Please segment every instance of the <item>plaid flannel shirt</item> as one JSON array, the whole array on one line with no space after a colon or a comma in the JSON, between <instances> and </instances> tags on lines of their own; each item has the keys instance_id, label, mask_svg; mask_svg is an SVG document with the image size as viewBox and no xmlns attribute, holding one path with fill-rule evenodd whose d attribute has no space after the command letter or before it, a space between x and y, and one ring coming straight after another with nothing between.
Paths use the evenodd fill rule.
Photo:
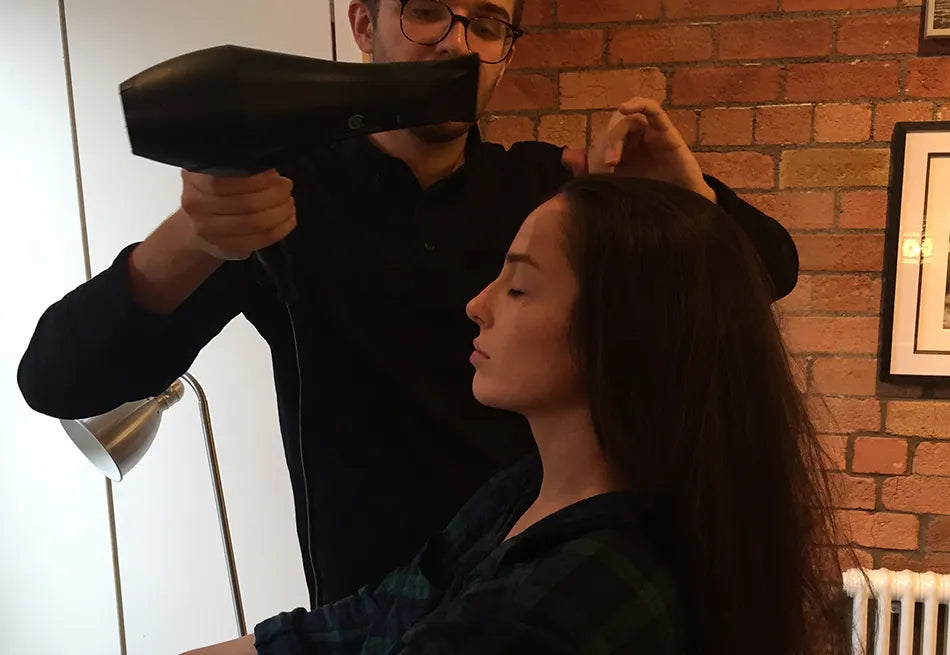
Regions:
<instances>
[{"instance_id":1,"label":"plaid flannel shirt","mask_svg":"<svg viewBox=\"0 0 950 655\"><path fill-rule=\"evenodd\" d=\"M255 628L256 647L260 655L328 655L493 654L498 653L545 654L579 653L605 655L625 653L673 654L679 652L677 604L669 569L662 564L662 554L649 545L654 527L638 514L632 493L607 493L583 500L552 514L511 539L504 540L513 525L537 497L542 479L539 455L533 454L490 480L465 505L440 535L430 539L410 564L389 574L379 585L362 587L355 595L310 611L299 609L270 618Z\"/></svg>"}]
</instances>

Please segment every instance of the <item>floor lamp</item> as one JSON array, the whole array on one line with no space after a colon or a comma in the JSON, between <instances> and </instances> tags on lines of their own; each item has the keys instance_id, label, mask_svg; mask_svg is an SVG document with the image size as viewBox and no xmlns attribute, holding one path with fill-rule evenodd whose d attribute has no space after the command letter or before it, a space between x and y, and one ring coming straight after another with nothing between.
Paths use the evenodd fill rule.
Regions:
<instances>
[{"instance_id":1,"label":"floor lamp","mask_svg":"<svg viewBox=\"0 0 950 655\"><path fill-rule=\"evenodd\" d=\"M150 399L126 403L102 415L79 420L60 420L63 427L74 443L101 473L113 481L119 481L137 464L153 442L159 428L162 413L180 400L184 394L184 382L192 388L197 397L201 414L201 421L213 483L215 500L226 559L235 617L239 638L247 634L243 608L219 469L212 431L210 413L207 398L201 386L191 374L185 373L163 393ZM111 526L115 526L111 498L109 508ZM119 602L121 611L121 591L117 586ZM112 548L116 548L114 533ZM124 637L121 650L125 652Z\"/></svg>"}]
</instances>

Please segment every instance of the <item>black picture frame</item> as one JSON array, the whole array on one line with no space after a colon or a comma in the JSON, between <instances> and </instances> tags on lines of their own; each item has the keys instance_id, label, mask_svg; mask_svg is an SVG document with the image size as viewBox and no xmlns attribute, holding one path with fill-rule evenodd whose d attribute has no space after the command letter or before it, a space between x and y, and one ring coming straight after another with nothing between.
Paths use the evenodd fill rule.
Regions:
<instances>
[{"instance_id":1,"label":"black picture frame","mask_svg":"<svg viewBox=\"0 0 950 655\"><path fill-rule=\"evenodd\" d=\"M881 381L893 384L908 383L945 387L950 381L950 353L947 354L947 374L927 375L896 373L892 372L892 362L898 265L902 248L901 237L902 231L901 219L904 202L903 193L906 163L905 158L908 134L927 132L950 135L950 121L926 121L922 122L900 122L895 125L892 137L886 219L878 361L878 376ZM941 151L940 156L950 157L950 149L945 154ZM915 322L919 322L919 312L913 317ZM920 283L917 288L919 309ZM923 204L926 212L926 197Z\"/></svg>"}]
</instances>

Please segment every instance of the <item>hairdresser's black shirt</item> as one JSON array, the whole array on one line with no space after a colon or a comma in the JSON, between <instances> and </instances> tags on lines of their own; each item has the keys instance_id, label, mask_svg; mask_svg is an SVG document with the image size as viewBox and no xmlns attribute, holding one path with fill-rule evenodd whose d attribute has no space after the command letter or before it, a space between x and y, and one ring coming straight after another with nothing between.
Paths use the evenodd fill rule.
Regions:
<instances>
[{"instance_id":1,"label":"hairdresser's black shirt","mask_svg":"<svg viewBox=\"0 0 950 655\"><path fill-rule=\"evenodd\" d=\"M473 129L462 169L423 191L405 163L385 155L365 139L350 140L300 158L281 171L294 180L299 227L287 238L300 299L293 308L302 371L302 449L298 435L298 373L288 312L254 260L225 263L169 317L150 315L133 304L128 283L128 247L112 266L50 307L41 319L19 369L19 384L28 403L42 413L69 418L93 416L125 402L158 394L189 367L203 346L240 312L245 315L269 343L273 358L281 428L295 502L298 533L311 593L314 589L307 545L307 495L312 526L312 548L323 602L342 598L408 561L429 536L439 532L464 502L495 471L510 464L534 446L523 418L481 406L472 398L469 356L476 326L465 317L464 305L498 274L506 250L524 218L568 179L559 148L543 143L520 143L507 150L495 144L482 144ZM753 237L781 296L795 286L798 256L789 235L776 223L712 179L721 204Z\"/></svg>"}]
</instances>

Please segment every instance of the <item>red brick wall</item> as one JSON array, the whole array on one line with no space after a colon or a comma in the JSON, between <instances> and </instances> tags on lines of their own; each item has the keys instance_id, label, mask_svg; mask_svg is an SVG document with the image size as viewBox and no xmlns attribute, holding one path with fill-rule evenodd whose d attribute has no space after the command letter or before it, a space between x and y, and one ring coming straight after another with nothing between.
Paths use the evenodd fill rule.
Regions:
<instances>
[{"instance_id":1,"label":"red brick wall","mask_svg":"<svg viewBox=\"0 0 950 655\"><path fill-rule=\"evenodd\" d=\"M890 134L896 120L950 119L950 58L916 58L921 0L526 0L526 22L530 32L519 44L512 65L483 124L488 139L505 143L536 138L582 148L602 129L611 109L635 94L661 99L706 171L724 180L749 200L783 222L797 241L803 270L797 290L780 305L786 340L801 367L801 382L813 402L815 419L832 456L842 512L865 565L950 571L950 391L881 384L875 380Z\"/></svg>"}]
</instances>

